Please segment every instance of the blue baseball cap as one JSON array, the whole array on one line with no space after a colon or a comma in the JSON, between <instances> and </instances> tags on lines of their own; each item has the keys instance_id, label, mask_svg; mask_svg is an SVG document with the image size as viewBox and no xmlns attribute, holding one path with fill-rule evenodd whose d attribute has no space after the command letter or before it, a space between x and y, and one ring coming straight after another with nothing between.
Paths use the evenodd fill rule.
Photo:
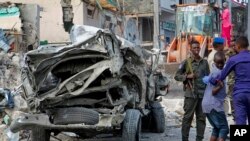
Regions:
<instances>
[{"instance_id":1,"label":"blue baseball cap","mask_svg":"<svg viewBox=\"0 0 250 141\"><path fill-rule=\"evenodd\" d=\"M225 41L224 38L219 37L215 37L213 41L213 43L222 44L224 44Z\"/></svg>"}]
</instances>

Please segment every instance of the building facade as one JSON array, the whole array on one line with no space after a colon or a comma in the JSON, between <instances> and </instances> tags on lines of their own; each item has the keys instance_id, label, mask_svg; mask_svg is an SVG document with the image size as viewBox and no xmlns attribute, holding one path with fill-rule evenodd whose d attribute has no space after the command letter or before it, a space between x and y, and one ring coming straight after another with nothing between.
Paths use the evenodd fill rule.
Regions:
<instances>
[{"instance_id":1,"label":"building facade","mask_svg":"<svg viewBox=\"0 0 250 141\"><path fill-rule=\"evenodd\" d=\"M160 35L164 35L165 37L165 42L161 42L161 48L163 48L172 41L175 36L176 29L175 12L175 11L172 7L171 9L171 5L178 4L179 2L179 0L170 0L168 1L164 0L160 0L160 19L159 17L160 23L159 21L160 27Z\"/></svg>"},{"instance_id":2,"label":"building facade","mask_svg":"<svg viewBox=\"0 0 250 141\"><path fill-rule=\"evenodd\" d=\"M100 0L100 8L90 1L85 0L83 11L84 9L84 20L83 24L88 25L95 26L100 28L109 29L116 34L123 37L128 40L136 44L146 48L152 48L153 44L154 28L154 4L153 0L142 0L138 1L130 0L120 0L116 1L104 0Z\"/></svg>"},{"instance_id":3,"label":"building facade","mask_svg":"<svg viewBox=\"0 0 250 141\"><path fill-rule=\"evenodd\" d=\"M35 4L39 5L40 9L40 40L48 40L48 42L65 42L69 41L69 35L66 31L65 33L63 26L62 7L60 3L60 0L13 0L9 1L12 3L31 4ZM73 7L74 17L74 23L77 24L83 24L84 21L83 16L84 15L83 10L83 2L80 0L70 0L73 2L71 2ZM0 0L0 2L6 2L6 0Z\"/></svg>"},{"instance_id":4,"label":"building facade","mask_svg":"<svg viewBox=\"0 0 250 141\"><path fill-rule=\"evenodd\" d=\"M94 3L90 3L94 0L71 0L74 16L74 24L82 24L89 25L101 28L109 28L115 33L137 44L149 49L157 46L161 48L165 46L165 42L155 46L156 42L158 42L158 36L164 34L165 36L166 43L170 43L175 35L175 11L170 6L174 4L184 3L188 3L207 2L207 0L139 0L100 0L102 8ZM62 14L62 8L59 0L51 0L47 1L43 0L12 0L11 3L19 3L36 4L40 6L40 40L47 40L50 42L60 42L69 41L69 37L68 33L64 31L63 25ZM5 2L5 0L0 0L0 2Z\"/></svg>"}]
</instances>

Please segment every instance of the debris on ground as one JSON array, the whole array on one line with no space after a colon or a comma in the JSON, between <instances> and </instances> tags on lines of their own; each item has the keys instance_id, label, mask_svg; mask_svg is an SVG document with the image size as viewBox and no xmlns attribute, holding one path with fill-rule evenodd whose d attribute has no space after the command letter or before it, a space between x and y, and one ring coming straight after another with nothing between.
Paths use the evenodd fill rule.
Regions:
<instances>
[{"instance_id":1,"label":"debris on ground","mask_svg":"<svg viewBox=\"0 0 250 141\"><path fill-rule=\"evenodd\" d=\"M0 134L0 140L3 141L19 141L19 134L20 136L21 137L26 135L24 134L23 134L25 130L21 132L14 133L10 131L10 126L11 122L25 112L27 112L28 108L26 101L20 96L19 89L18 89L11 91L10 89L4 88L0 88Z\"/></svg>"},{"instance_id":2,"label":"debris on ground","mask_svg":"<svg viewBox=\"0 0 250 141\"><path fill-rule=\"evenodd\" d=\"M15 41L13 40L11 39L15 37L12 35L9 37L4 36L7 34L2 30L4 29L0 28L0 50L2 50L6 53L9 51L10 47L10 45Z\"/></svg>"},{"instance_id":3,"label":"debris on ground","mask_svg":"<svg viewBox=\"0 0 250 141\"><path fill-rule=\"evenodd\" d=\"M10 90L8 89L0 88L0 111L6 108L14 108L14 102L13 97Z\"/></svg>"},{"instance_id":4,"label":"debris on ground","mask_svg":"<svg viewBox=\"0 0 250 141\"><path fill-rule=\"evenodd\" d=\"M0 86L4 88L13 89L19 85L21 84L21 75L20 62L20 58L19 53L9 52L10 53L5 53L2 51L0 51Z\"/></svg>"},{"instance_id":5,"label":"debris on ground","mask_svg":"<svg viewBox=\"0 0 250 141\"><path fill-rule=\"evenodd\" d=\"M7 125L3 124L0 124L0 140L3 141L8 141L8 138L6 134L5 133L6 128L7 130Z\"/></svg>"}]
</instances>

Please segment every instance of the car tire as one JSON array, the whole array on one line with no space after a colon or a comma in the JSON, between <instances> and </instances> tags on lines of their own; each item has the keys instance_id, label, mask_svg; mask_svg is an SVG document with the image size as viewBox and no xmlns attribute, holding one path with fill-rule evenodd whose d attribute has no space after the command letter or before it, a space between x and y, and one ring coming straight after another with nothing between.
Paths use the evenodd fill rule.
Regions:
<instances>
[{"instance_id":1,"label":"car tire","mask_svg":"<svg viewBox=\"0 0 250 141\"><path fill-rule=\"evenodd\" d=\"M99 121L99 113L93 110L85 108L79 107L72 107L70 108L62 108L55 110L53 117L53 123L59 125L74 124L78 124L83 123L87 125L94 125L98 123Z\"/></svg>"},{"instance_id":2,"label":"car tire","mask_svg":"<svg viewBox=\"0 0 250 141\"><path fill-rule=\"evenodd\" d=\"M126 115L123 123L122 134L122 141L140 141L141 127L141 114L138 110L132 109L130 109L126 111Z\"/></svg>"},{"instance_id":3,"label":"car tire","mask_svg":"<svg viewBox=\"0 0 250 141\"><path fill-rule=\"evenodd\" d=\"M31 141L49 141L50 139L50 131L46 130L42 128L35 128L31 130Z\"/></svg>"},{"instance_id":4,"label":"car tire","mask_svg":"<svg viewBox=\"0 0 250 141\"><path fill-rule=\"evenodd\" d=\"M152 126L153 132L158 133L163 133L165 130L165 116L164 111L160 103L158 102L153 102L151 103L150 104L151 108L152 122Z\"/></svg>"}]
</instances>

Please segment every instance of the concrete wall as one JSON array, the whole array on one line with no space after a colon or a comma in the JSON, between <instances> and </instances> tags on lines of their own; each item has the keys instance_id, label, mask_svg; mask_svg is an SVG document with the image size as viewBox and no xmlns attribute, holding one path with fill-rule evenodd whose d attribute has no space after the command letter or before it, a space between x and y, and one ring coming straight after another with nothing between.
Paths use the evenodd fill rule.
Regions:
<instances>
[{"instance_id":1,"label":"concrete wall","mask_svg":"<svg viewBox=\"0 0 250 141\"><path fill-rule=\"evenodd\" d=\"M86 25L98 27L98 28L109 29L115 33L120 36L123 36L124 30L124 24L125 18L122 16L116 13L110 12L112 11L104 10L100 10L97 8L91 7L84 3L83 8L83 16L84 20L83 24ZM93 13L92 15L88 14L88 10L92 11Z\"/></svg>"},{"instance_id":2,"label":"concrete wall","mask_svg":"<svg viewBox=\"0 0 250 141\"><path fill-rule=\"evenodd\" d=\"M85 2L83 5L83 14L84 12L83 17L84 21L83 19L85 25L89 25L97 27L101 27L101 23L99 19L102 17L100 16L101 10L100 12L98 8L95 8L91 6L88 6ZM92 15L88 15L88 9L92 11L93 13Z\"/></svg>"},{"instance_id":3,"label":"concrete wall","mask_svg":"<svg viewBox=\"0 0 250 141\"><path fill-rule=\"evenodd\" d=\"M84 22L83 24L97 27L105 29L109 29L117 35L123 37L128 40L138 45L140 44L139 33L136 19L134 18L125 17L121 15L120 14L105 10L99 10L98 8L94 9L94 8L86 4L85 3L83 7L84 13L83 11L84 15ZM93 14L91 15L88 14L88 9L92 11Z\"/></svg>"},{"instance_id":4,"label":"concrete wall","mask_svg":"<svg viewBox=\"0 0 250 141\"><path fill-rule=\"evenodd\" d=\"M60 0L11 0L12 3L18 3L33 4L37 4L41 7L40 16L40 40L47 40L50 42L58 42L69 41L69 37L68 33L65 32L63 28L62 13L62 9L60 4ZM77 24L83 24L83 2L80 1L82 0L72 0L72 2L74 13L74 23ZM0 0L0 2L6 2L6 0Z\"/></svg>"},{"instance_id":5,"label":"concrete wall","mask_svg":"<svg viewBox=\"0 0 250 141\"><path fill-rule=\"evenodd\" d=\"M162 9L171 11L175 12L174 11L170 6L172 5L180 3L179 2L179 0L160 0L160 5Z\"/></svg>"},{"instance_id":6,"label":"concrete wall","mask_svg":"<svg viewBox=\"0 0 250 141\"><path fill-rule=\"evenodd\" d=\"M125 3L123 7L124 12L127 14L142 13L150 13L154 12L154 4L156 0L119 0L120 4L123 4L123 2Z\"/></svg>"},{"instance_id":7,"label":"concrete wall","mask_svg":"<svg viewBox=\"0 0 250 141\"><path fill-rule=\"evenodd\" d=\"M123 34L125 39L129 40L131 42L135 43L136 45L140 45L141 43L140 37L139 37L140 35L139 34L141 33L138 26L137 27L138 23L137 23L138 21L134 18L126 18L125 24L124 27L124 34Z\"/></svg>"},{"instance_id":8,"label":"concrete wall","mask_svg":"<svg viewBox=\"0 0 250 141\"><path fill-rule=\"evenodd\" d=\"M38 5L34 4L22 4L24 5L20 5L19 7L21 11L22 21L22 32L26 35L30 35L28 36L23 36L23 40L24 46L28 46L31 45L33 49L38 47L40 43L39 44L40 38L40 17L39 12L40 14L40 9ZM28 13L30 14L27 14Z\"/></svg>"}]
</instances>

